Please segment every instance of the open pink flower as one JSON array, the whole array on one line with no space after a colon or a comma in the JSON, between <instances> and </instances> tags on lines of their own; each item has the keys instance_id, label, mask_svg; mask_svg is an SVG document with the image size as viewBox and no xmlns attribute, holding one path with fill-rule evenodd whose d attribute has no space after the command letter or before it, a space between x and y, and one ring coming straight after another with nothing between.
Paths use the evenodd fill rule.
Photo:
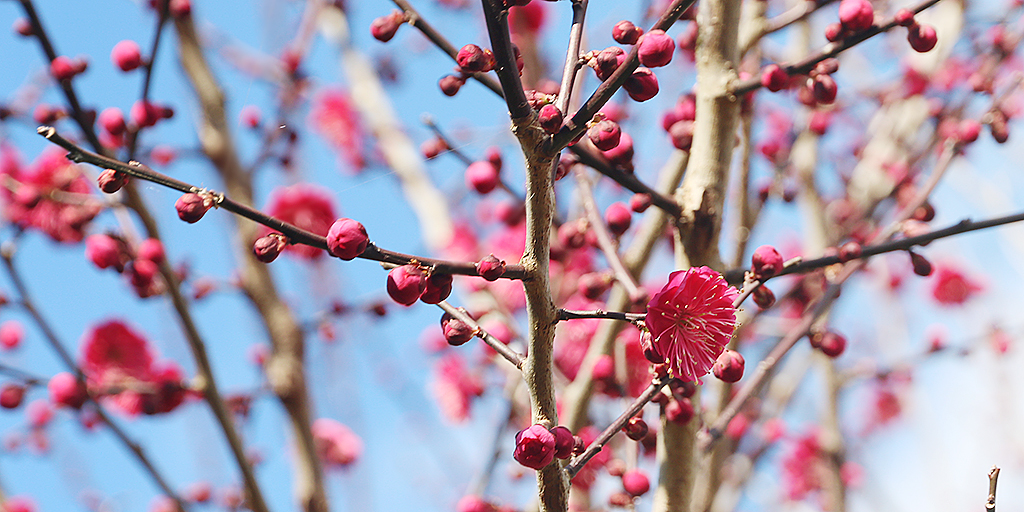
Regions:
<instances>
[{"instance_id":1,"label":"open pink flower","mask_svg":"<svg viewBox=\"0 0 1024 512\"><path fill-rule=\"evenodd\" d=\"M739 292L727 284L720 274L707 267L695 267L684 271L676 271L671 274L667 285L653 296L648 305L646 324L652 335L652 348L666 360L677 377L687 380L701 382L700 378L708 373L732 336L736 323L736 309L733 304Z\"/></svg>"}]
</instances>

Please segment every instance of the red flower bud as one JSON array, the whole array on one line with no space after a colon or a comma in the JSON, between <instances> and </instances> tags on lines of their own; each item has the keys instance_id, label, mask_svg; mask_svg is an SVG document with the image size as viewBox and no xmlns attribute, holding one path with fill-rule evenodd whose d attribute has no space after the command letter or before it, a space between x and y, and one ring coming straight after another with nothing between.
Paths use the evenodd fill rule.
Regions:
<instances>
[{"instance_id":1,"label":"red flower bud","mask_svg":"<svg viewBox=\"0 0 1024 512\"><path fill-rule=\"evenodd\" d=\"M735 351L727 349L720 354L713 367L713 372L716 377L725 382L732 383L738 382L742 377L744 370L745 361L742 355Z\"/></svg>"},{"instance_id":2,"label":"red flower bud","mask_svg":"<svg viewBox=\"0 0 1024 512\"><path fill-rule=\"evenodd\" d=\"M790 80L789 75L778 64L770 64L762 70L760 81L763 86L772 92L777 92L788 87Z\"/></svg>"},{"instance_id":3,"label":"red flower bud","mask_svg":"<svg viewBox=\"0 0 1024 512\"><path fill-rule=\"evenodd\" d=\"M915 16L914 12L910 10L905 8L900 8L894 16L894 20L898 25L906 27L910 27L915 24L914 16Z\"/></svg>"},{"instance_id":4,"label":"red flower bud","mask_svg":"<svg viewBox=\"0 0 1024 512\"><path fill-rule=\"evenodd\" d=\"M675 123L669 128L669 136L674 147L683 151L689 151L692 146L693 137L694 121L683 120Z\"/></svg>"},{"instance_id":5,"label":"red flower bud","mask_svg":"<svg viewBox=\"0 0 1024 512\"><path fill-rule=\"evenodd\" d=\"M481 194L488 194L500 185L500 175L498 170L490 161L476 161L469 165L466 170L465 175L467 186Z\"/></svg>"},{"instance_id":6,"label":"red flower bud","mask_svg":"<svg viewBox=\"0 0 1024 512\"><path fill-rule=\"evenodd\" d=\"M505 262L491 254L476 263L476 269L480 276L489 281L494 281L501 277L505 271Z\"/></svg>"},{"instance_id":7,"label":"red flower bud","mask_svg":"<svg viewBox=\"0 0 1024 512\"><path fill-rule=\"evenodd\" d=\"M493 69L496 64L495 58L490 49L482 49L478 46L474 44L467 44L460 49L456 58L457 63L462 70L467 73L478 72L487 72Z\"/></svg>"},{"instance_id":8,"label":"red flower bud","mask_svg":"<svg viewBox=\"0 0 1024 512\"><path fill-rule=\"evenodd\" d=\"M850 241L840 247L838 255L840 261L845 263L845 262L860 258L862 251L862 247L858 242Z\"/></svg>"},{"instance_id":9,"label":"red flower bud","mask_svg":"<svg viewBox=\"0 0 1024 512\"><path fill-rule=\"evenodd\" d=\"M764 286L760 286L754 290L752 294L755 304L762 309L767 309L773 306L776 300L776 298L772 290Z\"/></svg>"},{"instance_id":10,"label":"red flower bud","mask_svg":"<svg viewBox=\"0 0 1024 512\"><path fill-rule=\"evenodd\" d=\"M621 137L621 130L618 124L606 119L604 119L591 125L587 133L589 140L600 150L605 151L610 150L618 145Z\"/></svg>"},{"instance_id":11,"label":"red flower bud","mask_svg":"<svg viewBox=\"0 0 1024 512\"><path fill-rule=\"evenodd\" d=\"M343 260L352 260L364 252L368 245L369 241L365 227L357 221L346 218L340 218L335 221L330 228L327 235L327 244L331 254Z\"/></svg>"},{"instance_id":12,"label":"red flower bud","mask_svg":"<svg viewBox=\"0 0 1024 512\"><path fill-rule=\"evenodd\" d=\"M212 206L212 201L195 193L186 193L179 198L174 205L180 219L189 223L195 223L199 221Z\"/></svg>"},{"instance_id":13,"label":"red flower bud","mask_svg":"<svg viewBox=\"0 0 1024 512\"><path fill-rule=\"evenodd\" d=\"M555 105L549 104L542 106L538 115L540 125L544 131L551 134L556 133L560 130L563 120L563 115L561 112Z\"/></svg>"},{"instance_id":14,"label":"red flower bud","mask_svg":"<svg viewBox=\"0 0 1024 512\"><path fill-rule=\"evenodd\" d=\"M465 79L454 75L446 75L439 80L439 86L443 94L450 97L455 95L465 83Z\"/></svg>"},{"instance_id":15,"label":"red flower bud","mask_svg":"<svg viewBox=\"0 0 1024 512\"><path fill-rule=\"evenodd\" d=\"M603 50L596 55L590 65L595 69L595 73L599 80L604 81L626 60L627 56L621 48L617 47L610 47Z\"/></svg>"},{"instance_id":16,"label":"red flower bud","mask_svg":"<svg viewBox=\"0 0 1024 512\"><path fill-rule=\"evenodd\" d=\"M626 472L622 475L623 487L626 492L631 496L635 497L640 496L649 491L650 487L650 481L646 474L641 470L637 469L633 469Z\"/></svg>"},{"instance_id":17,"label":"red flower bud","mask_svg":"<svg viewBox=\"0 0 1024 512\"><path fill-rule=\"evenodd\" d=\"M694 416L694 409L691 401L687 397L680 400L671 400L665 407L664 412L667 420L679 425L686 425Z\"/></svg>"},{"instance_id":18,"label":"red flower bud","mask_svg":"<svg viewBox=\"0 0 1024 512\"><path fill-rule=\"evenodd\" d=\"M619 236L626 232L631 225L631 211L623 202L615 202L606 209L605 214L605 220L610 231L615 235Z\"/></svg>"},{"instance_id":19,"label":"red flower bud","mask_svg":"<svg viewBox=\"0 0 1024 512\"><path fill-rule=\"evenodd\" d=\"M564 426L556 426L549 430L555 436L555 447L554 449L555 457L561 459L566 459L571 457L574 444L574 437L570 430Z\"/></svg>"},{"instance_id":20,"label":"red flower bud","mask_svg":"<svg viewBox=\"0 0 1024 512\"><path fill-rule=\"evenodd\" d=\"M915 24L910 27L908 31L908 41L913 49L920 53L925 53L933 49L937 43L937 35L934 28L928 25L920 24Z\"/></svg>"},{"instance_id":21,"label":"red flower bud","mask_svg":"<svg viewBox=\"0 0 1024 512\"><path fill-rule=\"evenodd\" d=\"M844 352L847 343L845 337L836 333L828 331L821 335L818 348L826 355L832 358L836 358Z\"/></svg>"},{"instance_id":22,"label":"red flower bud","mask_svg":"<svg viewBox=\"0 0 1024 512\"><path fill-rule=\"evenodd\" d=\"M88 393L84 384L77 379L74 375L68 372L61 372L52 377L47 386L49 392L50 400L55 406L66 406L75 409L80 408L88 398Z\"/></svg>"},{"instance_id":23,"label":"red flower bud","mask_svg":"<svg viewBox=\"0 0 1024 512\"><path fill-rule=\"evenodd\" d=\"M870 28L874 21L874 12L871 3L867 0L842 0L839 9L839 16L840 22L845 29L851 32L857 32Z\"/></svg>"},{"instance_id":24,"label":"red flower bud","mask_svg":"<svg viewBox=\"0 0 1024 512\"><path fill-rule=\"evenodd\" d=\"M768 245L764 245L757 248L752 255L752 266L751 270L755 277L760 280L771 278L783 270L784 264L782 256L774 247Z\"/></svg>"},{"instance_id":25,"label":"red flower bud","mask_svg":"<svg viewBox=\"0 0 1024 512\"><path fill-rule=\"evenodd\" d=\"M616 167L632 172L633 168L632 160L634 155L634 151L633 140L628 134L623 132L620 136L620 142L616 147L610 150L601 153L610 163Z\"/></svg>"},{"instance_id":26,"label":"red flower bud","mask_svg":"<svg viewBox=\"0 0 1024 512\"><path fill-rule=\"evenodd\" d=\"M657 95L659 91L659 86L656 75L649 69L645 67L638 67L623 84L623 87L633 101L642 102L646 101Z\"/></svg>"},{"instance_id":27,"label":"red flower bud","mask_svg":"<svg viewBox=\"0 0 1024 512\"><path fill-rule=\"evenodd\" d=\"M637 213L642 213L650 207L652 203L652 198L650 194L644 193L635 193L630 200L630 206L631 210Z\"/></svg>"},{"instance_id":28,"label":"red flower bud","mask_svg":"<svg viewBox=\"0 0 1024 512\"><path fill-rule=\"evenodd\" d=\"M632 417L626 424L623 429L627 436L630 440L638 441L646 437L649 431L649 427L643 419L639 417Z\"/></svg>"},{"instance_id":29,"label":"red flower bud","mask_svg":"<svg viewBox=\"0 0 1024 512\"><path fill-rule=\"evenodd\" d=\"M641 36L638 43L639 49L638 54L641 65L648 67L658 67L666 65L671 61L675 48L675 41L662 30L656 29Z\"/></svg>"},{"instance_id":30,"label":"red flower bud","mask_svg":"<svg viewBox=\"0 0 1024 512\"><path fill-rule=\"evenodd\" d=\"M924 257L919 254L912 251L907 251L909 252L914 273L920 276L929 276L932 272L933 268L931 263Z\"/></svg>"},{"instance_id":31,"label":"red flower bud","mask_svg":"<svg viewBox=\"0 0 1024 512\"><path fill-rule=\"evenodd\" d=\"M123 270L124 265L127 261L122 252L120 244L113 238L104 234L96 234L88 236L85 240L86 256L97 268L104 269L112 267L119 271Z\"/></svg>"},{"instance_id":32,"label":"red flower bud","mask_svg":"<svg viewBox=\"0 0 1024 512\"><path fill-rule=\"evenodd\" d=\"M122 111L114 106L109 108L105 109L99 114L98 119L100 126L106 131L112 135L115 136L121 135L126 129L126 123Z\"/></svg>"},{"instance_id":33,"label":"red flower bud","mask_svg":"<svg viewBox=\"0 0 1024 512\"><path fill-rule=\"evenodd\" d=\"M25 392L25 388L21 385L8 383L0 387L0 407L7 409L14 409L20 406L23 400Z\"/></svg>"},{"instance_id":34,"label":"red flower bud","mask_svg":"<svg viewBox=\"0 0 1024 512\"><path fill-rule=\"evenodd\" d=\"M441 325L443 334L448 344L452 346L459 346L466 343L474 337L475 331L469 325L446 312L441 318ZM468 315L468 312L462 308L458 308L464 313Z\"/></svg>"},{"instance_id":35,"label":"red flower bud","mask_svg":"<svg viewBox=\"0 0 1024 512\"><path fill-rule=\"evenodd\" d=\"M973 119L962 119L957 127L957 135L960 140L965 143L971 143L977 140L981 131L981 126L979 122Z\"/></svg>"},{"instance_id":36,"label":"red flower bud","mask_svg":"<svg viewBox=\"0 0 1024 512\"><path fill-rule=\"evenodd\" d=\"M271 233L256 240L253 249L255 255L258 260L264 263L269 263L275 260L280 254L287 244L287 239L281 233Z\"/></svg>"},{"instance_id":37,"label":"red flower bud","mask_svg":"<svg viewBox=\"0 0 1024 512\"><path fill-rule=\"evenodd\" d=\"M396 10L390 14L377 18L371 23L370 31L374 38L382 42L387 42L392 39L401 25L405 23L405 15L400 11Z\"/></svg>"},{"instance_id":38,"label":"red flower bud","mask_svg":"<svg viewBox=\"0 0 1024 512\"><path fill-rule=\"evenodd\" d=\"M548 465L554 460L555 452L555 436L546 428L541 425L534 425L519 432L515 437L516 445L513 456L515 460L524 466L535 469L540 469Z\"/></svg>"},{"instance_id":39,"label":"red flower bud","mask_svg":"<svg viewBox=\"0 0 1024 512\"><path fill-rule=\"evenodd\" d=\"M426 273L416 265L411 264L394 268L389 272L387 280L387 290L389 295L394 301L407 306L411 306L422 296L426 289Z\"/></svg>"},{"instance_id":40,"label":"red flower bud","mask_svg":"<svg viewBox=\"0 0 1024 512\"><path fill-rule=\"evenodd\" d=\"M142 60L140 47L135 41L129 40L122 40L113 47L111 54L111 59L112 63L124 72L128 72L134 70L142 65Z\"/></svg>"},{"instance_id":41,"label":"red flower bud","mask_svg":"<svg viewBox=\"0 0 1024 512\"><path fill-rule=\"evenodd\" d=\"M75 63L68 56L58 56L51 62L50 67L51 74L56 80L61 81L69 80L76 75Z\"/></svg>"},{"instance_id":42,"label":"red flower bud","mask_svg":"<svg viewBox=\"0 0 1024 512\"><path fill-rule=\"evenodd\" d=\"M148 238L140 243L137 250L137 254L138 258L151 261L158 264L164 261L166 257L164 248L162 244L159 240L152 238Z\"/></svg>"},{"instance_id":43,"label":"red flower bud","mask_svg":"<svg viewBox=\"0 0 1024 512\"><path fill-rule=\"evenodd\" d=\"M452 292L453 277L449 274L433 273L427 279L426 288L423 294L420 298L421 301L428 304L436 304L446 299Z\"/></svg>"},{"instance_id":44,"label":"red flower bud","mask_svg":"<svg viewBox=\"0 0 1024 512\"><path fill-rule=\"evenodd\" d=\"M837 85L833 78L829 75L819 74L812 81L812 90L814 99L819 103L826 104L831 104L835 101L837 94Z\"/></svg>"},{"instance_id":45,"label":"red flower bud","mask_svg":"<svg viewBox=\"0 0 1024 512\"><path fill-rule=\"evenodd\" d=\"M613 27L612 34L614 40L621 44L635 44L644 32L642 28L636 26L631 22L627 20L624 20L619 22Z\"/></svg>"}]
</instances>

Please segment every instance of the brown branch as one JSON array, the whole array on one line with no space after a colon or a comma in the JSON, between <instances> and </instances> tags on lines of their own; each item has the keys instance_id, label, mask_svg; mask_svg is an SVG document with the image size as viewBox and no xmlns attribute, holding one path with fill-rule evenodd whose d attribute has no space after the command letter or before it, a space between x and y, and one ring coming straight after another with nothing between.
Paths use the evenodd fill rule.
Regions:
<instances>
[{"instance_id":1,"label":"brown branch","mask_svg":"<svg viewBox=\"0 0 1024 512\"><path fill-rule=\"evenodd\" d=\"M558 152L586 130L587 124L593 117L612 97L639 66L639 45L635 45L624 62L604 81L577 112L565 122L561 130L546 142L545 153L554 154ZM693 4L696 0L673 0L659 19L650 29L668 30L683 13Z\"/></svg>"},{"instance_id":2,"label":"brown branch","mask_svg":"<svg viewBox=\"0 0 1024 512\"><path fill-rule=\"evenodd\" d=\"M647 194L651 196L653 205L667 212L677 219L681 214L682 210L675 199L652 188L639 180L634 173L630 173L614 167L601 155L593 150L577 143L568 149L580 158L580 163L591 167L631 191L637 193Z\"/></svg>"},{"instance_id":3,"label":"brown branch","mask_svg":"<svg viewBox=\"0 0 1024 512\"><path fill-rule=\"evenodd\" d=\"M618 252L617 246L613 240L607 226L598 209L593 195L593 191L585 171L578 169L576 174L578 189L590 226L594 231L599 246L604 254L608 264L612 268L615 278L626 290L630 298L634 302L642 300L645 294L631 274L626 269Z\"/></svg>"},{"instance_id":4,"label":"brown branch","mask_svg":"<svg viewBox=\"0 0 1024 512\"><path fill-rule=\"evenodd\" d=\"M821 50L793 63L782 65L782 69L789 75L798 75L807 74L820 62L828 58L834 57L844 51L855 46L876 35L890 30L898 25L894 17L888 19L883 23L851 35L841 40L827 44ZM755 76L746 80L735 83L732 88L732 94L743 95L762 87L760 76ZM936 4L940 0L926 0L910 8L916 14Z\"/></svg>"},{"instance_id":5,"label":"brown branch","mask_svg":"<svg viewBox=\"0 0 1024 512\"><path fill-rule=\"evenodd\" d=\"M986 512L995 512L996 508L996 492L998 477L1001 469L995 466L988 472L989 483L989 491L985 506Z\"/></svg>"},{"instance_id":6,"label":"brown branch","mask_svg":"<svg viewBox=\"0 0 1024 512\"><path fill-rule=\"evenodd\" d=\"M507 20L508 13L501 0L482 0L485 21L491 44L491 48L497 63L495 69L498 76L510 116L514 119L525 119L535 115L532 108L527 100L520 78L515 55L512 46Z\"/></svg>"},{"instance_id":7,"label":"brown branch","mask_svg":"<svg viewBox=\"0 0 1024 512\"><path fill-rule=\"evenodd\" d=\"M587 448L583 453L573 459L564 469L570 479L591 459L599 453L613 436L623 428L630 419L638 414L651 399L660 392L669 379L655 377L646 390L629 405Z\"/></svg>"},{"instance_id":8,"label":"brown branch","mask_svg":"<svg viewBox=\"0 0 1024 512\"><path fill-rule=\"evenodd\" d=\"M223 194L198 187L167 176L137 162L126 163L86 150L69 141L57 133L54 128L45 126L38 129L38 133L52 142L69 151L68 158L75 162L86 162L104 169L111 169L185 193L206 192L215 198L215 206L275 230L287 236L290 243L307 245L325 250L328 248L326 238L270 216L242 202L234 200ZM480 276L473 262L458 262L405 254L380 248L371 243L359 258L396 265L417 264L430 267L437 272L455 275ZM507 279L525 279L526 275L524 269L519 265L507 265L505 273L501 277Z\"/></svg>"}]
</instances>

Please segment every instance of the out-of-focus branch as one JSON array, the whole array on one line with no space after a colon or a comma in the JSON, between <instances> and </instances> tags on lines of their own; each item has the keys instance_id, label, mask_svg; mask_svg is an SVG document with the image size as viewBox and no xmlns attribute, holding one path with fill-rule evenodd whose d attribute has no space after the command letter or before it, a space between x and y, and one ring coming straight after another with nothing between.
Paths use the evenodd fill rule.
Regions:
<instances>
[{"instance_id":1,"label":"out-of-focus branch","mask_svg":"<svg viewBox=\"0 0 1024 512\"><path fill-rule=\"evenodd\" d=\"M673 216L678 218L682 211L676 200L650 187L638 179L635 174L615 168L602 156L598 154L593 150L577 143L568 149L580 158L580 163L591 167L626 188L633 192L651 195L652 205L664 210Z\"/></svg>"},{"instance_id":2,"label":"out-of-focus branch","mask_svg":"<svg viewBox=\"0 0 1024 512\"><path fill-rule=\"evenodd\" d=\"M310 407L303 364L304 346L303 333L287 305L280 299L266 265L256 260L249 245L256 237L256 225L239 221L236 225L241 254L240 285L261 315L272 344L272 353L267 362L266 373L271 386L288 413L298 449L295 491L300 507L307 512L326 512L328 508L324 489L322 470L311 430ZM218 171L228 190L241 204L252 205L252 184L236 154L224 104L224 96L207 63L191 16L177 16L174 21L181 63L198 99L202 114L198 132L203 151ZM243 476L255 506L267 510L251 469L243 469ZM231 420L226 414L222 422ZM220 420L222 414L215 410Z\"/></svg>"},{"instance_id":3,"label":"out-of-focus branch","mask_svg":"<svg viewBox=\"0 0 1024 512\"><path fill-rule=\"evenodd\" d=\"M18 302L39 328L44 338L64 365L73 373L80 386L85 387L86 383L84 374L49 323L36 306L20 274L14 266L14 247L8 243L0 248L0 258L18 295ZM178 508L183 511L187 510L186 503L172 488L147 455L141 445L129 437L125 432L106 412L103 406L89 395L88 399L94 406L98 417L110 430L114 435L132 454L161 491L175 502Z\"/></svg>"},{"instance_id":4,"label":"out-of-focus branch","mask_svg":"<svg viewBox=\"0 0 1024 512\"><path fill-rule=\"evenodd\" d=\"M554 155L587 129L587 124L639 66L639 45L635 45L624 62L604 81L577 112L565 122L561 130L547 141L546 153ZM696 0L673 0L656 23L650 29L668 30L683 13L693 4Z\"/></svg>"},{"instance_id":5,"label":"out-of-focus branch","mask_svg":"<svg viewBox=\"0 0 1024 512\"><path fill-rule=\"evenodd\" d=\"M78 146L64 138L51 127L40 127L38 131L45 138L69 151L69 159L76 162L86 162L105 169L112 169L136 178L143 179L185 193L205 193L213 197L216 206L280 232L288 238L290 243L297 243L327 250L326 238L265 214L240 200L235 200L223 194L197 187L162 174L142 164L135 162L126 163L94 153ZM480 276L473 262L456 262L400 253L380 248L371 242L367 248L359 257L388 264L401 265L415 263L430 267L436 271L448 274L459 275ZM507 279L524 279L526 275L524 269L519 265L508 265L505 272L501 277Z\"/></svg>"},{"instance_id":6,"label":"out-of-focus branch","mask_svg":"<svg viewBox=\"0 0 1024 512\"><path fill-rule=\"evenodd\" d=\"M821 50L793 63L782 65L782 69L789 75L797 75L806 74L820 62L828 58L834 57L840 53L859 44L864 41L876 35L887 31L899 25L894 18L889 18L885 22L849 36L841 40L827 44ZM759 75L736 83L732 85L732 92L737 95L743 95L762 87ZM926 0L909 8L916 14L938 3L941 0Z\"/></svg>"},{"instance_id":7,"label":"out-of-focus branch","mask_svg":"<svg viewBox=\"0 0 1024 512\"><path fill-rule=\"evenodd\" d=\"M643 299L644 293L640 288L635 279L625 268L619 255L617 246L613 240L607 226L604 221L594 199L593 192L587 173L578 167L576 174L578 188L587 218L596 236L598 243L609 265L613 270L615 278L626 290L630 298L634 303Z\"/></svg>"}]
</instances>

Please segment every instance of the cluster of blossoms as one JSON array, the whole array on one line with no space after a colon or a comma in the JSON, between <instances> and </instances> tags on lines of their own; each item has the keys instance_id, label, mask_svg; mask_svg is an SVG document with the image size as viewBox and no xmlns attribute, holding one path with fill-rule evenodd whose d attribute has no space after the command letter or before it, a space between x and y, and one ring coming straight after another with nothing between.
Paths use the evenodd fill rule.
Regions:
<instances>
[{"instance_id":1,"label":"cluster of blossoms","mask_svg":"<svg viewBox=\"0 0 1024 512\"><path fill-rule=\"evenodd\" d=\"M515 437L515 449L512 457L522 465L534 469L540 469L551 463L555 458L566 459L572 456L578 444L580 452L584 446L582 439L577 443L577 439L565 426L557 426L549 429L540 424L535 424L517 433Z\"/></svg>"},{"instance_id":2,"label":"cluster of blossoms","mask_svg":"<svg viewBox=\"0 0 1024 512\"><path fill-rule=\"evenodd\" d=\"M159 266L165 261L166 257L162 243L155 239L146 239L135 247L119 236L108 234L93 234L85 239L85 256L99 269L110 269L127 276L136 294L141 298L151 297L162 293L164 286L159 274Z\"/></svg>"},{"instance_id":3,"label":"cluster of blossoms","mask_svg":"<svg viewBox=\"0 0 1024 512\"><path fill-rule=\"evenodd\" d=\"M4 201L4 215L8 221L24 229L37 229L47 234L55 241L67 243L79 242L84 238L87 225L101 212L102 206L91 193L91 186L79 167L68 161L59 148L45 150L31 166L24 166L19 163L17 156L11 148L3 146L0 151L0 194Z\"/></svg>"},{"instance_id":4,"label":"cluster of blossoms","mask_svg":"<svg viewBox=\"0 0 1024 512\"><path fill-rule=\"evenodd\" d=\"M119 409L130 415L167 413L182 403L188 394L183 371L175 362L157 360L147 340L120 321L109 321L91 329L83 339L79 364L86 378L89 394L97 397L104 396ZM66 377L61 381L64 394L55 394L51 387L51 396L79 396L68 392L72 382Z\"/></svg>"}]
</instances>

